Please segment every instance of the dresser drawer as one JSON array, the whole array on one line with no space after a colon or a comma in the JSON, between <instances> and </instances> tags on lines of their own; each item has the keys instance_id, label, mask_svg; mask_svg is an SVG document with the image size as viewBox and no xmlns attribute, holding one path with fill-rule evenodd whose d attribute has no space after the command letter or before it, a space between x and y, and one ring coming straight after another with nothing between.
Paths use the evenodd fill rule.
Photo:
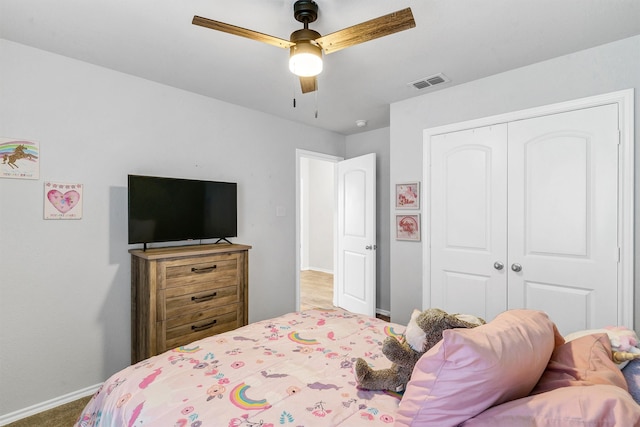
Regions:
<instances>
[{"instance_id":1,"label":"dresser drawer","mask_svg":"<svg viewBox=\"0 0 640 427\"><path fill-rule=\"evenodd\" d=\"M218 325L232 321L236 323L239 304L231 304L221 307L215 307L205 310L189 312L179 316L163 321L168 335L170 330L176 330L184 326L188 332L204 329L202 326L208 323L207 319L219 318L213 325Z\"/></svg>"},{"instance_id":2,"label":"dresser drawer","mask_svg":"<svg viewBox=\"0 0 640 427\"><path fill-rule=\"evenodd\" d=\"M240 299L239 290L238 286L228 286L226 287L204 289L198 292L188 293L182 293L186 289L178 288L173 288L165 292L165 306L164 310L158 310L159 320L170 319L175 317L184 315L186 313L199 312L233 303L238 303Z\"/></svg>"},{"instance_id":3,"label":"dresser drawer","mask_svg":"<svg viewBox=\"0 0 640 427\"><path fill-rule=\"evenodd\" d=\"M191 285L220 283L228 285L237 285L240 280L239 274L238 257L237 253L229 255L223 255L200 257L186 261L184 260L170 261L165 264L165 284L166 288L179 287Z\"/></svg>"},{"instance_id":4,"label":"dresser drawer","mask_svg":"<svg viewBox=\"0 0 640 427\"><path fill-rule=\"evenodd\" d=\"M209 336L235 329L241 325L238 313L240 307L237 303L225 307L218 308L174 318L163 322L165 327L158 328L166 331L164 336L165 346L165 351Z\"/></svg>"}]
</instances>

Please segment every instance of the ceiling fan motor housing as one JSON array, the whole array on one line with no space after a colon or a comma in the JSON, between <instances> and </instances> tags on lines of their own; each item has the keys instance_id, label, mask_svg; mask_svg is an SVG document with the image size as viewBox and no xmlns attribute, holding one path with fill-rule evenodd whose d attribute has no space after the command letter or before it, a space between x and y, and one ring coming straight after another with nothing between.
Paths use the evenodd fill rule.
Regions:
<instances>
[{"instance_id":1,"label":"ceiling fan motor housing","mask_svg":"<svg viewBox=\"0 0 640 427\"><path fill-rule=\"evenodd\" d=\"M318 5L312 0L297 0L294 5L294 16L297 21L307 24L316 21L318 12Z\"/></svg>"},{"instance_id":2,"label":"ceiling fan motor housing","mask_svg":"<svg viewBox=\"0 0 640 427\"><path fill-rule=\"evenodd\" d=\"M316 31L309 29L301 29L293 32L290 37L290 41L294 43L306 42L310 42L322 36Z\"/></svg>"}]
</instances>

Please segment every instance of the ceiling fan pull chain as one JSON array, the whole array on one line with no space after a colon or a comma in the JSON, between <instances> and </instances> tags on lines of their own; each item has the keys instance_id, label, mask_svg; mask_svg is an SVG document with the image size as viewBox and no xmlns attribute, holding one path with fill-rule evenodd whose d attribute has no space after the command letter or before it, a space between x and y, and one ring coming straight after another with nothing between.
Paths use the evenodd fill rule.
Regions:
<instances>
[{"instance_id":1,"label":"ceiling fan pull chain","mask_svg":"<svg viewBox=\"0 0 640 427\"><path fill-rule=\"evenodd\" d=\"M319 118L318 117L318 94L319 90L316 89L315 94L315 119Z\"/></svg>"},{"instance_id":2,"label":"ceiling fan pull chain","mask_svg":"<svg viewBox=\"0 0 640 427\"><path fill-rule=\"evenodd\" d=\"M293 108L296 108L296 91L297 79L292 80L294 81L292 88L293 89L292 94Z\"/></svg>"}]
</instances>

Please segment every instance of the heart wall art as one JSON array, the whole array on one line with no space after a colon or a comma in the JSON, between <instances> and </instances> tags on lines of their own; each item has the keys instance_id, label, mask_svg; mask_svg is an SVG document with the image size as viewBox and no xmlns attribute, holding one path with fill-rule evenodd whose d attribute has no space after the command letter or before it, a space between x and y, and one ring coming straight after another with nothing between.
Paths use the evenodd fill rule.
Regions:
<instances>
[{"instance_id":1,"label":"heart wall art","mask_svg":"<svg viewBox=\"0 0 640 427\"><path fill-rule=\"evenodd\" d=\"M83 188L82 184L69 184L63 183L45 182L44 199L44 219L82 219Z\"/></svg>"}]
</instances>

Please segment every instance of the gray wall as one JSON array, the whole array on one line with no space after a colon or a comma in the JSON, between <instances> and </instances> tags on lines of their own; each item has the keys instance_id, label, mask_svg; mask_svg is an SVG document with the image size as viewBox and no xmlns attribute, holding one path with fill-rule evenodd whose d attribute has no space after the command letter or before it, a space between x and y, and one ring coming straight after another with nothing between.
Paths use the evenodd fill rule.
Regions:
<instances>
[{"instance_id":1,"label":"gray wall","mask_svg":"<svg viewBox=\"0 0 640 427\"><path fill-rule=\"evenodd\" d=\"M462 85L451 87L391 105L390 168L390 179L389 192L396 182L419 179L424 182L422 175L422 161L423 129L469 120L631 88L635 88L635 111L636 171L640 165L640 156L638 123L640 123L640 35L616 42L503 73ZM391 289L391 304L392 322L407 323L412 309L422 301L422 245L390 239ZM640 245L640 209L637 204L640 197L640 174L635 175L636 208L635 237L636 254ZM638 314L640 291L636 291L635 318L636 330L640 326ZM640 275L640 261L636 255L635 270L635 280L636 288Z\"/></svg>"},{"instance_id":2,"label":"gray wall","mask_svg":"<svg viewBox=\"0 0 640 427\"><path fill-rule=\"evenodd\" d=\"M0 384L0 416L98 384L130 362L130 269L127 240L127 173L232 181L238 182L239 236L233 241L253 245L249 258L249 320L253 322L295 310L295 148L344 156L345 137L137 78L0 39L0 136L40 142L40 180L0 179ZM43 181L82 183L84 187L83 219L71 221L43 220ZM276 207L284 207L286 216L276 216Z\"/></svg>"},{"instance_id":3,"label":"gray wall","mask_svg":"<svg viewBox=\"0 0 640 427\"><path fill-rule=\"evenodd\" d=\"M309 190L306 194L308 206L308 236L306 248L308 255L308 268L329 273L334 273L334 236L335 174L335 163L316 159L303 159L308 161L308 186Z\"/></svg>"}]
</instances>

